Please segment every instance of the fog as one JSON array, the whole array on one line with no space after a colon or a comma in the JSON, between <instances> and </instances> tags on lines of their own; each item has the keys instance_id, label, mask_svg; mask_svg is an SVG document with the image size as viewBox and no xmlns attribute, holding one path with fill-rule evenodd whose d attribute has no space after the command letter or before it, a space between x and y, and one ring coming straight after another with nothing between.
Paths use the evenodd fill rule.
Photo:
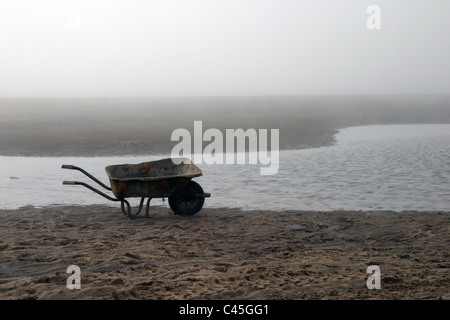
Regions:
<instances>
[{"instance_id":1,"label":"fog","mask_svg":"<svg viewBox=\"0 0 450 320\"><path fill-rule=\"evenodd\" d=\"M126 0L46 0L0 0L0 155L40 156L145 154L171 151L171 132L178 128L192 129L193 121L202 119L205 128L280 128L280 149L294 149L331 145L338 129L354 125L412 123L450 123L450 2L446 0L348 0L344 1L326 0ZM377 14L369 9L373 6L379 9Z\"/></svg>"},{"instance_id":2,"label":"fog","mask_svg":"<svg viewBox=\"0 0 450 320\"><path fill-rule=\"evenodd\" d=\"M450 2L446 0L348 0L344 1L326 0L167 0L161 1L51 0L45 1L23 0L1 0L0 5L0 97L151 97L174 96L239 96L381 94L417 94L450 93ZM369 4L380 7L380 29L370 30L367 26Z\"/></svg>"},{"instance_id":3,"label":"fog","mask_svg":"<svg viewBox=\"0 0 450 320\"><path fill-rule=\"evenodd\" d=\"M406 96L381 95L377 96L312 96L290 97L238 97L107 98L0 98L0 155L27 156L92 156L168 154L176 143L171 141L172 132L178 128L184 128L193 133L194 120L203 120L203 129L216 128L223 131L228 128L280 129L280 149L296 149L317 147L331 145L335 142L334 135L339 129L351 126L378 124L413 124L450 123L450 95L410 95Z\"/></svg>"}]
</instances>

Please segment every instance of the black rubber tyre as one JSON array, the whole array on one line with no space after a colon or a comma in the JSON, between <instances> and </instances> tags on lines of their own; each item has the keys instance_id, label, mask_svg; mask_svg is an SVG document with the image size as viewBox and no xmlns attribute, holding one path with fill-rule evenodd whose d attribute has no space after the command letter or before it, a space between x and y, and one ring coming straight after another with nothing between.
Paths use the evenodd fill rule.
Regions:
<instances>
[{"instance_id":1,"label":"black rubber tyre","mask_svg":"<svg viewBox=\"0 0 450 320\"><path fill-rule=\"evenodd\" d=\"M176 215L187 216L191 216L196 214L203 207L204 201L204 197L197 197L196 194L203 194L204 192L201 186L196 182L191 180L185 187L175 194L169 197L169 203L170 207Z\"/></svg>"}]
</instances>

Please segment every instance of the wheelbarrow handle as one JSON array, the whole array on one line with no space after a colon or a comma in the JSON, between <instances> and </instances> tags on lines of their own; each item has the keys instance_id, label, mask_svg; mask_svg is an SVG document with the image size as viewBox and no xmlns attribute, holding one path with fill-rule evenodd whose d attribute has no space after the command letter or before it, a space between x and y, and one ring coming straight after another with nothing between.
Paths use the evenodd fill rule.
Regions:
<instances>
[{"instance_id":1,"label":"wheelbarrow handle","mask_svg":"<svg viewBox=\"0 0 450 320\"><path fill-rule=\"evenodd\" d=\"M72 165L62 165L62 168L65 169L77 170L81 172L97 183L104 188L110 191L112 191L112 189L111 188L107 186L96 178L83 169L79 167ZM68 183L64 183L63 181L63 184L70 184Z\"/></svg>"},{"instance_id":2,"label":"wheelbarrow handle","mask_svg":"<svg viewBox=\"0 0 450 320\"><path fill-rule=\"evenodd\" d=\"M113 198L109 196L95 188L86 183L77 181L63 181L63 185L81 185L91 190L107 199L111 201L123 201L123 199L121 200L122 199Z\"/></svg>"}]
</instances>

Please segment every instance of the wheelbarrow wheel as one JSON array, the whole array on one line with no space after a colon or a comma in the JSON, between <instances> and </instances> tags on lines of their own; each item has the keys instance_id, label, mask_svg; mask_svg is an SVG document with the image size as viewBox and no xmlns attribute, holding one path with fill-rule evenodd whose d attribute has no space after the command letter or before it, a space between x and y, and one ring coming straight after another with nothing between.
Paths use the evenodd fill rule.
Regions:
<instances>
[{"instance_id":1,"label":"wheelbarrow wheel","mask_svg":"<svg viewBox=\"0 0 450 320\"><path fill-rule=\"evenodd\" d=\"M204 197L196 196L199 194L203 194L204 192L201 186L196 182L191 180L185 187L178 192L168 198L170 207L176 215L187 216L191 216L195 214L200 211L203 206L204 202Z\"/></svg>"}]
</instances>

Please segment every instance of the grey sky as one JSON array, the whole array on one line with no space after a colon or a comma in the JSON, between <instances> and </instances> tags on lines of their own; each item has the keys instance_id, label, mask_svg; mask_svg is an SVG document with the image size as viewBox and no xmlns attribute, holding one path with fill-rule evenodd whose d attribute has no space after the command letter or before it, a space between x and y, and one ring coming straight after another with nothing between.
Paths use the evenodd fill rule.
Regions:
<instances>
[{"instance_id":1,"label":"grey sky","mask_svg":"<svg viewBox=\"0 0 450 320\"><path fill-rule=\"evenodd\" d=\"M47 0L0 0L0 96L28 97L101 96L193 96L339 94L373 94L450 93L450 0L309 0L116 0ZM370 5L378 5L381 10L381 30L368 30L366 9Z\"/></svg>"}]
</instances>

